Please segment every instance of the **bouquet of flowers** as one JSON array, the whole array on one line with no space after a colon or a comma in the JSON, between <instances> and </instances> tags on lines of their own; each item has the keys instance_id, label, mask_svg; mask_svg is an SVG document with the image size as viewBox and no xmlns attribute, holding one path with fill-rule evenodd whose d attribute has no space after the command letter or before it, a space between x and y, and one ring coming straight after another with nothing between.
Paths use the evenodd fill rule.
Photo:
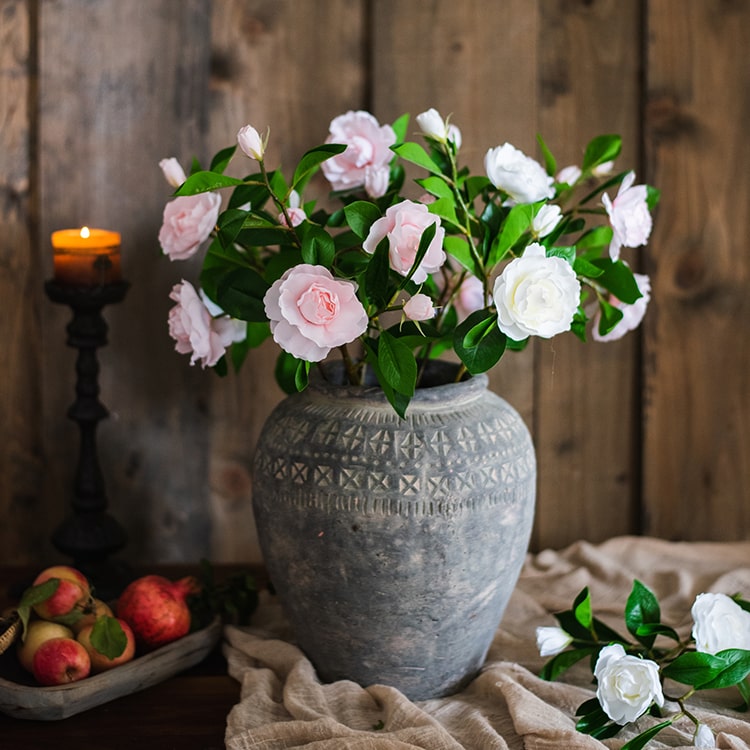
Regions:
<instances>
[{"instance_id":1,"label":"bouquet of flowers","mask_svg":"<svg viewBox=\"0 0 750 750\"><path fill-rule=\"evenodd\" d=\"M537 627L537 643L541 656L552 656L540 674L551 681L577 663L588 657L596 684L596 697L578 707L576 729L600 739L614 736L626 725L648 714L661 719L623 745L622 750L639 750L661 731L685 717L694 723L694 746L705 748L715 747L713 731L690 712L685 702L697 691L733 687L738 690L742 703L737 710L747 710L750 705L750 601L720 593L703 593L697 596L691 608L693 625L690 637L683 638L669 625L662 623L659 603L652 591L636 579L625 607L624 620L631 639L622 636L593 615L590 593L586 588L576 598L571 609L555 615L560 626ZM676 693L669 695L663 687L668 679Z\"/></svg>"},{"instance_id":2,"label":"bouquet of flowers","mask_svg":"<svg viewBox=\"0 0 750 750\"><path fill-rule=\"evenodd\" d=\"M172 288L169 328L178 352L191 354L191 360L225 373L228 359L238 368L249 350L271 335L281 349L275 377L287 393L306 387L311 366L339 351L350 383L362 384L369 369L398 413L403 416L428 360L452 350L460 362L459 376L489 371L507 350L521 350L532 336L549 338L569 330L585 342L589 320L593 339L613 340L639 325L650 297L649 277L633 272L620 251L647 243L658 191L636 183L633 171L613 173L613 163L622 149L619 135L602 135L587 144L581 164L559 170L549 148L539 139L544 166L508 143L488 149L484 160L485 174L473 175L458 163L462 140L459 129L432 108L415 117L424 144L406 140L410 118L405 114L392 125L382 125L368 112L352 111L334 118L326 141L303 155L290 177L265 165L269 137L248 124L238 131L236 144L217 153L207 170L195 162L188 177L175 158L162 160L161 167L176 192L165 208L159 239L163 252L175 261L192 257L210 236L197 291L186 279ZM328 211L304 195L318 169L329 182L336 205ZM242 179L224 173L237 148L257 168ZM419 168L417 195L405 198L406 162ZM226 188L232 192L223 211L219 191Z\"/></svg>"}]
</instances>

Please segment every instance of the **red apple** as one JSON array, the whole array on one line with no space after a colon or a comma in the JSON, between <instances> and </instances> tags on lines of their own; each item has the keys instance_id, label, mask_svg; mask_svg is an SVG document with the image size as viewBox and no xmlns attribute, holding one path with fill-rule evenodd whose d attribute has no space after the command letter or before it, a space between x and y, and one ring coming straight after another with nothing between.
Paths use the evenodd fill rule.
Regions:
<instances>
[{"instance_id":1,"label":"red apple","mask_svg":"<svg viewBox=\"0 0 750 750\"><path fill-rule=\"evenodd\" d=\"M70 566L59 565L47 568L38 575L33 582L35 586L43 583L51 579L59 579L59 584L55 592L47 599L33 606L34 610L41 619L74 621L76 612L86 607L91 598L90 584L84 574Z\"/></svg>"},{"instance_id":2,"label":"red apple","mask_svg":"<svg viewBox=\"0 0 750 750\"><path fill-rule=\"evenodd\" d=\"M33 672L33 660L37 650L44 642L53 638L74 638L71 629L61 624L43 620L34 620L29 623L23 640L19 641L17 649L19 661L25 670Z\"/></svg>"},{"instance_id":3,"label":"red apple","mask_svg":"<svg viewBox=\"0 0 750 750\"><path fill-rule=\"evenodd\" d=\"M199 591L198 581L191 576L173 582L159 575L148 575L131 582L125 589L117 602L116 615L130 625L135 635L137 644L145 650L156 648L184 636L189 632L191 621L191 614L185 598L190 594Z\"/></svg>"},{"instance_id":4,"label":"red apple","mask_svg":"<svg viewBox=\"0 0 750 750\"><path fill-rule=\"evenodd\" d=\"M113 611L107 603L99 599L94 597L88 605L83 608L81 617L70 626L74 634L80 633L85 627L93 625L100 617L106 616L113 617Z\"/></svg>"},{"instance_id":5,"label":"red apple","mask_svg":"<svg viewBox=\"0 0 750 750\"><path fill-rule=\"evenodd\" d=\"M125 621L119 618L108 617L107 620L118 623L126 639L123 651L117 656L111 657L97 649L91 642L91 635L95 625L91 624L84 627L77 635L78 642L82 644L88 653L91 663L92 672L97 673L110 669L131 660L135 654L135 637L131 628Z\"/></svg>"},{"instance_id":6,"label":"red apple","mask_svg":"<svg viewBox=\"0 0 750 750\"><path fill-rule=\"evenodd\" d=\"M32 666L35 679L42 685L49 686L67 684L84 678L89 675L91 668L90 658L84 646L72 638L59 637L48 640L41 644L35 653Z\"/></svg>"}]
</instances>

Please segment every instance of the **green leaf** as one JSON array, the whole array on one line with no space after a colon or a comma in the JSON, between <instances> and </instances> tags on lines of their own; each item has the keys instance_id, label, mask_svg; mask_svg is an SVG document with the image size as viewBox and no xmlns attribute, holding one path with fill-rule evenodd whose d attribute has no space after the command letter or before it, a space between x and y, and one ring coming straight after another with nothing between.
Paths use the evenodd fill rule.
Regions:
<instances>
[{"instance_id":1,"label":"green leaf","mask_svg":"<svg viewBox=\"0 0 750 750\"><path fill-rule=\"evenodd\" d=\"M262 178L262 174L256 174L246 178L247 181L243 184L238 186L233 190L227 206L229 209L242 207L249 203L252 210L256 211L261 209L269 199L270 193Z\"/></svg>"},{"instance_id":2,"label":"green leaf","mask_svg":"<svg viewBox=\"0 0 750 750\"><path fill-rule=\"evenodd\" d=\"M585 587L576 598L573 605L572 610L576 620L580 625L588 631L592 628L593 622L593 615L590 594L588 587Z\"/></svg>"},{"instance_id":3,"label":"green leaf","mask_svg":"<svg viewBox=\"0 0 750 750\"><path fill-rule=\"evenodd\" d=\"M611 227L607 225L602 225L592 229L581 236L576 242L576 246L580 249L591 249L608 247L612 239L613 231Z\"/></svg>"},{"instance_id":4,"label":"green leaf","mask_svg":"<svg viewBox=\"0 0 750 750\"><path fill-rule=\"evenodd\" d=\"M652 624L644 624L639 626L635 634L641 641L640 636L662 635L671 639L679 642L680 638L678 633L671 627L660 623L654 623Z\"/></svg>"},{"instance_id":5,"label":"green leaf","mask_svg":"<svg viewBox=\"0 0 750 750\"><path fill-rule=\"evenodd\" d=\"M545 168L548 175L553 176L556 174L557 170L556 161L550 150L540 134L537 134L537 141L540 147L545 164Z\"/></svg>"},{"instance_id":6,"label":"green leaf","mask_svg":"<svg viewBox=\"0 0 750 750\"><path fill-rule=\"evenodd\" d=\"M25 637L31 615L32 608L50 598L56 591L60 584L60 578L51 578L42 583L27 588L22 595L17 610L22 626L23 639Z\"/></svg>"},{"instance_id":7,"label":"green leaf","mask_svg":"<svg viewBox=\"0 0 750 750\"><path fill-rule=\"evenodd\" d=\"M592 259L591 263L603 272L597 277L597 283L612 293L618 299L627 304L632 304L642 296L632 271L625 263L619 260L613 262L609 257Z\"/></svg>"},{"instance_id":8,"label":"green leaf","mask_svg":"<svg viewBox=\"0 0 750 750\"><path fill-rule=\"evenodd\" d=\"M400 143L404 141L408 128L410 117L409 113L404 113L392 123L392 127L396 136L396 142Z\"/></svg>"},{"instance_id":9,"label":"green leaf","mask_svg":"<svg viewBox=\"0 0 750 750\"><path fill-rule=\"evenodd\" d=\"M442 172L440 168L427 153L421 145L413 142L407 142L392 147L392 150L401 158L425 169L429 172L436 175L441 175Z\"/></svg>"},{"instance_id":10,"label":"green leaf","mask_svg":"<svg viewBox=\"0 0 750 750\"><path fill-rule=\"evenodd\" d=\"M237 146L233 144L233 146L228 147L221 150L215 154L210 164L209 171L222 174L228 165L236 150Z\"/></svg>"},{"instance_id":11,"label":"green leaf","mask_svg":"<svg viewBox=\"0 0 750 750\"><path fill-rule=\"evenodd\" d=\"M243 210L231 208L226 210L219 215L217 223L218 230L217 235L221 245L225 248L230 247L235 241L243 227L247 217L247 212Z\"/></svg>"},{"instance_id":12,"label":"green leaf","mask_svg":"<svg viewBox=\"0 0 750 750\"><path fill-rule=\"evenodd\" d=\"M647 201L647 206L650 211L654 209L660 200L661 192L657 189L647 184L647 196L646 203Z\"/></svg>"},{"instance_id":13,"label":"green leaf","mask_svg":"<svg viewBox=\"0 0 750 750\"><path fill-rule=\"evenodd\" d=\"M345 144L338 144L331 143L321 145L306 152L299 162L295 170L292 182L291 189L299 190L307 181L323 162L345 151L347 147Z\"/></svg>"},{"instance_id":14,"label":"green leaf","mask_svg":"<svg viewBox=\"0 0 750 750\"><path fill-rule=\"evenodd\" d=\"M186 180L174 193L177 196L188 196L217 190L222 188L243 185L243 180L218 173L209 171L199 171L189 176Z\"/></svg>"},{"instance_id":15,"label":"green leaf","mask_svg":"<svg viewBox=\"0 0 750 750\"><path fill-rule=\"evenodd\" d=\"M473 312L455 329L453 342L455 351L470 373L477 374L485 372L497 363L505 350L506 342L506 336L498 328L496 314L487 308Z\"/></svg>"},{"instance_id":16,"label":"green leaf","mask_svg":"<svg viewBox=\"0 0 750 750\"><path fill-rule=\"evenodd\" d=\"M530 227L538 208L535 204L520 204L512 207L506 218L498 235L492 245L487 266L491 267L501 260Z\"/></svg>"},{"instance_id":17,"label":"green leaf","mask_svg":"<svg viewBox=\"0 0 750 750\"><path fill-rule=\"evenodd\" d=\"M200 283L210 298L216 302L226 313L232 317L251 322L265 322L267 319L263 302L263 298L270 285L253 269L233 267L227 270L220 268L204 268L200 277Z\"/></svg>"},{"instance_id":18,"label":"green leaf","mask_svg":"<svg viewBox=\"0 0 750 750\"><path fill-rule=\"evenodd\" d=\"M361 239L365 239L369 233L371 227L374 222L382 216L381 212L377 205L368 201L356 201L345 206L344 211L347 223L354 233Z\"/></svg>"},{"instance_id":19,"label":"green leaf","mask_svg":"<svg viewBox=\"0 0 750 750\"><path fill-rule=\"evenodd\" d=\"M555 680L572 666L593 653L597 651L597 647L587 647L563 651L546 662L539 675L542 679L550 681Z\"/></svg>"},{"instance_id":20,"label":"green leaf","mask_svg":"<svg viewBox=\"0 0 750 750\"><path fill-rule=\"evenodd\" d=\"M584 172L604 163L611 161L617 158L621 152L622 140L619 135L601 135L592 139L587 146L584 155L582 167Z\"/></svg>"},{"instance_id":21,"label":"green leaf","mask_svg":"<svg viewBox=\"0 0 750 750\"><path fill-rule=\"evenodd\" d=\"M310 364L282 350L277 358L274 373L277 382L283 391L287 394L303 391L307 384Z\"/></svg>"},{"instance_id":22,"label":"green leaf","mask_svg":"<svg viewBox=\"0 0 750 750\"><path fill-rule=\"evenodd\" d=\"M454 258L465 268L475 275L478 275L475 260L469 242L463 236L449 235L444 238L443 245L445 252Z\"/></svg>"},{"instance_id":23,"label":"green leaf","mask_svg":"<svg viewBox=\"0 0 750 750\"><path fill-rule=\"evenodd\" d=\"M664 729L672 725L672 719L668 719L651 727L647 730L628 741L622 746L621 750L642 750L651 739Z\"/></svg>"},{"instance_id":24,"label":"green leaf","mask_svg":"<svg viewBox=\"0 0 750 750\"><path fill-rule=\"evenodd\" d=\"M657 635L649 633L638 636L639 630L645 624L651 625L660 623L661 614L658 601L652 591L639 581L635 580L630 594L627 600L625 610L625 621L628 631L650 649Z\"/></svg>"},{"instance_id":25,"label":"green leaf","mask_svg":"<svg viewBox=\"0 0 750 750\"><path fill-rule=\"evenodd\" d=\"M369 338L364 343L364 349L366 362L372 369L383 391L392 407L401 419L405 419L405 416L411 397L401 393L392 388L381 371L378 358L379 343L380 339L373 339Z\"/></svg>"},{"instance_id":26,"label":"green leaf","mask_svg":"<svg viewBox=\"0 0 750 750\"><path fill-rule=\"evenodd\" d=\"M576 258L576 248L573 246L555 246L547 249L545 254L547 258L556 257L564 260L572 266L574 265Z\"/></svg>"},{"instance_id":27,"label":"green leaf","mask_svg":"<svg viewBox=\"0 0 750 750\"><path fill-rule=\"evenodd\" d=\"M716 689L734 686L746 678L750 673L750 651L741 649L729 649L714 655L700 652L687 652L682 654L671 663L664 667L662 671L665 676L678 682L689 685L698 689Z\"/></svg>"},{"instance_id":28,"label":"green leaf","mask_svg":"<svg viewBox=\"0 0 750 750\"><path fill-rule=\"evenodd\" d=\"M335 248L333 239L323 228L308 221L305 221L297 227L297 232L300 237L302 245L301 249L303 261L309 264L331 267L335 256Z\"/></svg>"},{"instance_id":29,"label":"green leaf","mask_svg":"<svg viewBox=\"0 0 750 750\"><path fill-rule=\"evenodd\" d=\"M448 199L454 202L454 194L451 187L442 176L436 176L432 175L427 177L415 180L416 183L423 187L426 192L439 199L441 198Z\"/></svg>"},{"instance_id":30,"label":"green leaf","mask_svg":"<svg viewBox=\"0 0 750 750\"><path fill-rule=\"evenodd\" d=\"M598 330L599 334L603 336L611 332L622 319L624 315L623 311L608 302L608 301L600 297L598 305L601 313Z\"/></svg>"},{"instance_id":31,"label":"green leaf","mask_svg":"<svg viewBox=\"0 0 750 750\"><path fill-rule=\"evenodd\" d=\"M378 340L378 364L385 381L395 390L407 396L413 396L416 385L417 373L417 364L411 349L387 331L382 331Z\"/></svg>"},{"instance_id":32,"label":"green leaf","mask_svg":"<svg viewBox=\"0 0 750 750\"><path fill-rule=\"evenodd\" d=\"M101 616L96 619L92 627L90 635L90 642L94 649L108 658L113 659L122 655L127 645L127 637L120 623L115 617L107 616Z\"/></svg>"},{"instance_id":33,"label":"green leaf","mask_svg":"<svg viewBox=\"0 0 750 750\"><path fill-rule=\"evenodd\" d=\"M577 257L573 264L573 268L576 274L579 276L590 279L594 279L603 274L602 269L594 265L584 257Z\"/></svg>"},{"instance_id":34,"label":"green leaf","mask_svg":"<svg viewBox=\"0 0 750 750\"><path fill-rule=\"evenodd\" d=\"M385 306L389 297L388 285L390 270L390 260L389 256L390 244L389 240L386 236L378 244L367 266L364 279L365 293L370 301L378 307Z\"/></svg>"}]
</instances>

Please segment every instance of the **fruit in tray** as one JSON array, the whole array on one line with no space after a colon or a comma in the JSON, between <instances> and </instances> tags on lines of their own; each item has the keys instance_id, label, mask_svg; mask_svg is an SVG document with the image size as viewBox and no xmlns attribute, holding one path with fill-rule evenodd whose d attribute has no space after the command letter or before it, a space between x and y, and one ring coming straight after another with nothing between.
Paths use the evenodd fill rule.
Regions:
<instances>
[{"instance_id":1,"label":"fruit in tray","mask_svg":"<svg viewBox=\"0 0 750 750\"><path fill-rule=\"evenodd\" d=\"M24 669L33 674L39 684L48 686L64 684L82 679L91 674L115 667L132 659L135 654L135 638L128 624L114 617L110 606L93 596L90 584L85 575L74 567L58 565L47 568L37 575L31 587L26 590L17 609L23 628L17 647L19 662Z\"/></svg>"},{"instance_id":2,"label":"fruit in tray","mask_svg":"<svg viewBox=\"0 0 750 750\"><path fill-rule=\"evenodd\" d=\"M187 602L188 595L199 593L200 587L196 578L189 576L174 582L160 575L147 575L134 581L127 586L119 598L116 607L117 615L128 623L135 634L137 645L144 650L150 650L166 644L186 635L190 631L191 621L191 612Z\"/></svg>"}]
</instances>

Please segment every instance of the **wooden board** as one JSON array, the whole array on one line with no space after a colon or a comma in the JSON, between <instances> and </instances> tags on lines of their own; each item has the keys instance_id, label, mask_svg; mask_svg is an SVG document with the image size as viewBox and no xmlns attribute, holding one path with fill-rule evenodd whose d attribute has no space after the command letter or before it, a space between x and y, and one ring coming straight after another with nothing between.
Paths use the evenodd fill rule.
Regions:
<instances>
[{"instance_id":1,"label":"wooden board","mask_svg":"<svg viewBox=\"0 0 750 750\"><path fill-rule=\"evenodd\" d=\"M653 244L654 313L646 322L646 363L643 530L667 538L743 539L750 535L750 340L747 334L750 323L750 245L750 210L748 206L750 162L746 124L750 111L747 89L750 72L745 50L750 28L750 6L743 3L718 3L704 0L688 3L665 0L649 4L647 143L651 178L663 191Z\"/></svg>"}]
</instances>

